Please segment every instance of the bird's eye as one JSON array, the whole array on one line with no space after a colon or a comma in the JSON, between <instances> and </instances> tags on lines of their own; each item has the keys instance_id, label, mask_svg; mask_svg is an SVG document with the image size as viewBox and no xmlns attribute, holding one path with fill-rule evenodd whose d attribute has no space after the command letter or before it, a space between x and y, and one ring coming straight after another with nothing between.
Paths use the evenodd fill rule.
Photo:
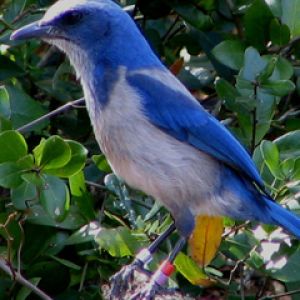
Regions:
<instances>
[{"instance_id":1,"label":"bird's eye","mask_svg":"<svg viewBox=\"0 0 300 300\"><path fill-rule=\"evenodd\" d=\"M72 11L67 13L62 17L62 21L64 25L74 25L80 22L83 16L84 15L80 12L76 11Z\"/></svg>"}]
</instances>

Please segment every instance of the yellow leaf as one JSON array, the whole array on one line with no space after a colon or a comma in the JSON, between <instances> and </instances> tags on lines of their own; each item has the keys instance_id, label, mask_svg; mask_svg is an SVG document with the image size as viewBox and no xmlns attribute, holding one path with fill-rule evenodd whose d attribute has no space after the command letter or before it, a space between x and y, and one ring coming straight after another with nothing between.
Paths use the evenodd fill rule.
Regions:
<instances>
[{"instance_id":1,"label":"yellow leaf","mask_svg":"<svg viewBox=\"0 0 300 300\"><path fill-rule=\"evenodd\" d=\"M195 228L189 240L190 254L193 259L202 267L208 265L214 257L218 249L221 242L224 227L223 222L223 218L215 216L198 216L196 219Z\"/></svg>"}]
</instances>

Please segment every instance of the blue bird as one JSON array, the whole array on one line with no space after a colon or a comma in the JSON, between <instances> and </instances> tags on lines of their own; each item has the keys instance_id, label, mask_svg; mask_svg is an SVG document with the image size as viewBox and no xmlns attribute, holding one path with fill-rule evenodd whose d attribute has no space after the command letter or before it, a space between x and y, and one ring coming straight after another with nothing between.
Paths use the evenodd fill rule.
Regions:
<instances>
[{"instance_id":1,"label":"blue bird","mask_svg":"<svg viewBox=\"0 0 300 300\"><path fill-rule=\"evenodd\" d=\"M125 180L127 184L152 196L163 203L173 216L174 224L151 245L139 253L134 263L141 266L148 262L160 243L176 228L180 235L180 239L165 262L171 266L177 254L191 234L195 226L195 219L198 215L225 216L241 220L256 220L264 223L280 225L300 239L300 219L296 216L276 203L265 191L263 182L249 154L225 127L211 115L205 111L178 79L171 74L155 55L129 15L115 3L109 0L60 0L50 7L42 19L26 26L13 33L11 38L15 40L38 38L56 46L66 53L75 69L83 88L86 103L97 141L116 175ZM153 279L143 294L144 298L149 299L153 296L156 287L166 281L160 269L153 275Z\"/></svg>"}]
</instances>

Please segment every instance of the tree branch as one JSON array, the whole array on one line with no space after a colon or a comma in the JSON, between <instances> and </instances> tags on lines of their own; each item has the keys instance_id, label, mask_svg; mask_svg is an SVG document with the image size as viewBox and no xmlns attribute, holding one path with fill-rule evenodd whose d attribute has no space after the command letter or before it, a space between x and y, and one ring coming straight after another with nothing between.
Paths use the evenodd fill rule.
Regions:
<instances>
[{"instance_id":1,"label":"tree branch","mask_svg":"<svg viewBox=\"0 0 300 300\"><path fill-rule=\"evenodd\" d=\"M258 299L259 300L275 299L279 299L277 298L291 295L300 294L300 289L297 289L297 290L286 292L278 294L265 296Z\"/></svg>"},{"instance_id":2,"label":"tree branch","mask_svg":"<svg viewBox=\"0 0 300 300\"><path fill-rule=\"evenodd\" d=\"M55 110L23 126L17 129L21 133L26 131L32 127L40 123L57 115L79 105L82 105L84 102L84 98L80 98L80 99L69 102Z\"/></svg>"},{"instance_id":3,"label":"tree branch","mask_svg":"<svg viewBox=\"0 0 300 300\"><path fill-rule=\"evenodd\" d=\"M46 294L36 286L22 276L19 272L13 271L12 270L10 266L8 264L6 260L1 257L0 258L0 269L4 271L6 273L16 281L29 289L37 295L42 299L47 300L53 300L51 297Z\"/></svg>"}]
</instances>

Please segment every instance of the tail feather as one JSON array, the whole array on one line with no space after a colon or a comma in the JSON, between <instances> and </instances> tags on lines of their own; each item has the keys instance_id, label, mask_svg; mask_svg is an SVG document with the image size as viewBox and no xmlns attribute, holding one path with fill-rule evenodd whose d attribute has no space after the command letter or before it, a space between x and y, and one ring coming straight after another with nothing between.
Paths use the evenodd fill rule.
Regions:
<instances>
[{"instance_id":1,"label":"tail feather","mask_svg":"<svg viewBox=\"0 0 300 300\"><path fill-rule=\"evenodd\" d=\"M268 214L271 219L272 223L278 225L282 227L294 235L299 239L300 239L300 217L299 217L290 211L289 211L281 206L275 202L271 201L268 199L266 199L267 208L268 210Z\"/></svg>"}]
</instances>

